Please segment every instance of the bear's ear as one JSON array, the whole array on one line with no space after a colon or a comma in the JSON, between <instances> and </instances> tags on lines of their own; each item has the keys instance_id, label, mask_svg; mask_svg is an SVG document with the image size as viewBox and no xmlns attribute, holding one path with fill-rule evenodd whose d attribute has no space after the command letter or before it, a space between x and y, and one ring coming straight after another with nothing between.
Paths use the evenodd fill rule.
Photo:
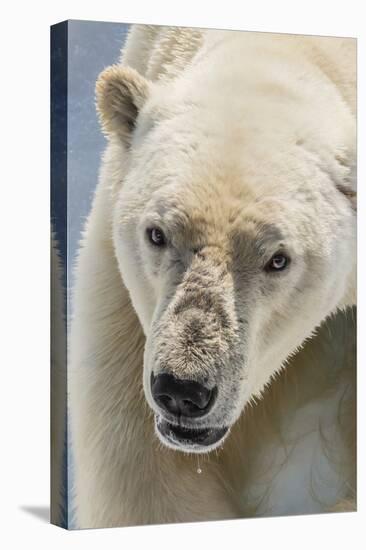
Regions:
<instances>
[{"instance_id":1,"label":"bear's ear","mask_svg":"<svg viewBox=\"0 0 366 550\"><path fill-rule=\"evenodd\" d=\"M150 82L140 75L138 72L131 68L118 65L112 65L101 73L96 84L96 100L97 108L103 131L108 135L118 135L127 147L130 145L132 133L135 127L137 117L140 110L143 106L149 95L150 89Z\"/></svg>"}]
</instances>

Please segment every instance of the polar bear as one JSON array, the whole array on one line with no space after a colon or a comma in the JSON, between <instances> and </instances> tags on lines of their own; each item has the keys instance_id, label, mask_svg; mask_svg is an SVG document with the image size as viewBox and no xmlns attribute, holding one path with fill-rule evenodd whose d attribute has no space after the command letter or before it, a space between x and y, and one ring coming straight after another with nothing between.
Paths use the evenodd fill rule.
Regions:
<instances>
[{"instance_id":1,"label":"polar bear","mask_svg":"<svg viewBox=\"0 0 366 550\"><path fill-rule=\"evenodd\" d=\"M355 40L345 39L136 25L131 29L120 63L104 70L96 84L97 108L108 145L103 158L99 182L77 260L70 347L69 400L75 484L74 501L77 527L104 527L325 511L355 498L354 419L354 345L353 312L356 290L356 247ZM341 351L333 352L334 337Z\"/></svg>"}]
</instances>

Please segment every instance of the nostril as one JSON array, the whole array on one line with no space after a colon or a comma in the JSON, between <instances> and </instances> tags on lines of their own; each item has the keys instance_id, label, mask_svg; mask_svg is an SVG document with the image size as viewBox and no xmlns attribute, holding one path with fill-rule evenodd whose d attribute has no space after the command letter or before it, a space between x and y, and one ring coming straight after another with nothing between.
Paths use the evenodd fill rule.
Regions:
<instances>
[{"instance_id":1,"label":"nostril","mask_svg":"<svg viewBox=\"0 0 366 550\"><path fill-rule=\"evenodd\" d=\"M155 398L155 399L158 404L162 409L170 412L174 414L178 413L179 411L179 407L178 407L176 402L173 398L168 395L160 395Z\"/></svg>"},{"instance_id":2,"label":"nostril","mask_svg":"<svg viewBox=\"0 0 366 550\"><path fill-rule=\"evenodd\" d=\"M182 400L181 399L180 406L181 414L185 415L186 416L201 416L206 413L206 405L202 406L201 404L201 406L190 400L186 399Z\"/></svg>"},{"instance_id":3,"label":"nostril","mask_svg":"<svg viewBox=\"0 0 366 550\"><path fill-rule=\"evenodd\" d=\"M173 399L170 397L166 395L163 395L158 397L160 403L167 407L172 405Z\"/></svg>"},{"instance_id":4,"label":"nostril","mask_svg":"<svg viewBox=\"0 0 366 550\"><path fill-rule=\"evenodd\" d=\"M193 401L186 399L185 399L181 401L180 406L181 412L186 416L194 416L196 412L197 413L198 413L204 409L204 407L201 407L193 402Z\"/></svg>"},{"instance_id":5,"label":"nostril","mask_svg":"<svg viewBox=\"0 0 366 550\"><path fill-rule=\"evenodd\" d=\"M189 380L179 379L170 374L164 373L157 376L151 376L151 384L152 396L159 407L168 412L175 415L181 415L189 417L199 417L207 414L212 407L217 395L217 388L210 389L195 381Z\"/></svg>"}]
</instances>

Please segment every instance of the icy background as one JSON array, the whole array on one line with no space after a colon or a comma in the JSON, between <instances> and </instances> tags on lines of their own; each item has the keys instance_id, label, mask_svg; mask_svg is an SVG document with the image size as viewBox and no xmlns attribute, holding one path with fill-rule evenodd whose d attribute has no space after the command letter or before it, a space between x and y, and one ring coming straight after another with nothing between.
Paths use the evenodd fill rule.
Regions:
<instances>
[{"instance_id":1,"label":"icy background","mask_svg":"<svg viewBox=\"0 0 366 550\"><path fill-rule=\"evenodd\" d=\"M68 26L68 45L69 49L68 62L68 229L68 289L72 288L74 262L82 229L89 212L98 177L98 172L102 153L106 145L106 141L101 132L95 109L95 98L94 94L96 80L100 72L108 66L119 61L121 49L125 41L129 25L117 23L82 21L69 21Z\"/></svg>"}]
</instances>

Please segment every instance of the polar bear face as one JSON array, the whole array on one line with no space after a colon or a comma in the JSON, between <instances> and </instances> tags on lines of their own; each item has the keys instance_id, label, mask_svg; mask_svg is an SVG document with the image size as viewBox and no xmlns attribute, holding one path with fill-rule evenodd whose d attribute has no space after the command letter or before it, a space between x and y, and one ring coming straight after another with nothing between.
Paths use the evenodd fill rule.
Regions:
<instances>
[{"instance_id":1,"label":"polar bear face","mask_svg":"<svg viewBox=\"0 0 366 550\"><path fill-rule=\"evenodd\" d=\"M264 388L327 315L348 303L355 270L355 215L348 186L349 169L332 148L299 136L300 121L278 135L273 126L247 109L247 116L238 117L237 105L226 111L208 101L202 106L199 101L172 101L174 90L149 83L133 70L113 67L102 74L97 87L98 103L103 126L111 139L106 158L106 174L112 188L113 232L114 245L122 280L127 288L146 337L143 380L146 399L155 414L156 434L166 446L187 452L206 452L222 445L231 427L250 401L260 396Z\"/></svg>"}]
</instances>

